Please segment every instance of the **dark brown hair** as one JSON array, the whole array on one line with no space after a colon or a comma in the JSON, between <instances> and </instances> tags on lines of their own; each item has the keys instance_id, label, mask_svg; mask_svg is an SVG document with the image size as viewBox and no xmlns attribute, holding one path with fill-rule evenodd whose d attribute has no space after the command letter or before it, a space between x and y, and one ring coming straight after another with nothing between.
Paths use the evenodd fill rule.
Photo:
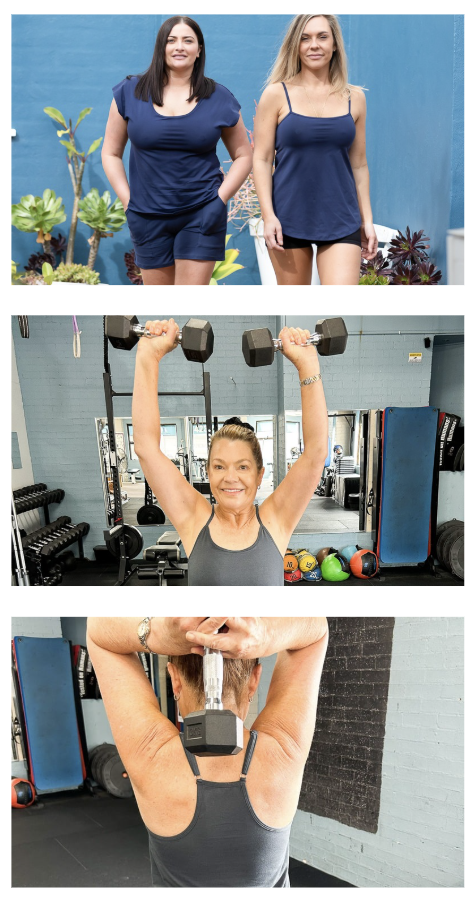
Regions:
<instances>
[{"instance_id":1,"label":"dark brown hair","mask_svg":"<svg viewBox=\"0 0 476 900\"><path fill-rule=\"evenodd\" d=\"M175 16L166 20L162 25L157 35L152 61L147 71L140 76L134 92L136 97L146 102L151 98L152 102L158 106L163 106L163 88L168 82L168 78L165 65L165 50L168 38L174 26L178 24L184 24L190 27L196 35L201 52L195 62L190 82L190 95L187 102L208 98L215 90L215 81L204 76L205 64L205 45L202 32L197 22L186 16Z\"/></svg>"},{"instance_id":2,"label":"dark brown hair","mask_svg":"<svg viewBox=\"0 0 476 900\"><path fill-rule=\"evenodd\" d=\"M241 701L244 688L250 678L255 666L259 664L259 659L235 659L224 658L223 697L232 697L237 704ZM204 702L203 669L203 658L197 654L189 654L187 655L169 657L169 661L176 666L183 678L192 689L197 698Z\"/></svg>"}]
</instances>

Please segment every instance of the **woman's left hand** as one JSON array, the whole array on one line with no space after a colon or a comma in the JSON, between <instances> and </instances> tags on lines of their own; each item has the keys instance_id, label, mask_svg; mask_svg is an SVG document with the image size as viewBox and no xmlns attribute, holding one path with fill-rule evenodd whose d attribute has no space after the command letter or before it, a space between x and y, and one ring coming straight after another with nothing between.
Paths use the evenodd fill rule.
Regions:
<instances>
[{"instance_id":1,"label":"woman's left hand","mask_svg":"<svg viewBox=\"0 0 476 900\"><path fill-rule=\"evenodd\" d=\"M376 256L378 249L378 241L373 224L363 224L361 227L361 255L363 259L370 260Z\"/></svg>"},{"instance_id":2,"label":"woman's left hand","mask_svg":"<svg viewBox=\"0 0 476 900\"><path fill-rule=\"evenodd\" d=\"M280 332L279 337L282 343L282 351L285 357L289 359L298 369L302 363L304 363L310 358L315 364L316 358L316 351L314 346L305 342L310 338L310 332L307 330L285 326Z\"/></svg>"}]
</instances>

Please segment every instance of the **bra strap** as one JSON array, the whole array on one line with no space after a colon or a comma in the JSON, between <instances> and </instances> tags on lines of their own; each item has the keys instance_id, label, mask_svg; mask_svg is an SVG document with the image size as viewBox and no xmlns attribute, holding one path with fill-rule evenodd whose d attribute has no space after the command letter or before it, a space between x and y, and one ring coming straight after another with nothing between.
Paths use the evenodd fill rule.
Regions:
<instances>
[{"instance_id":1,"label":"bra strap","mask_svg":"<svg viewBox=\"0 0 476 900\"><path fill-rule=\"evenodd\" d=\"M288 92L286 86L284 82L282 82L282 83L289 107L290 112L292 112L292 109L290 101Z\"/></svg>"},{"instance_id":2,"label":"bra strap","mask_svg":"<svg viewBox=\"0 0 476 900\"><path fill-rule=\"evenodd\" d=\"M184 743L184 734L180 732L180 736L185 753L190 766L194 775L200 777L200 773L196 759L196 757L185 748Z\"/></svg>"},{"instance_id":3,"label":"bra strap","mask_svg":"<svg viewBox=\"0 0 476 900\"><path fill-rule=\"evenodd\" d=\"M256 744L258 735L257 731L250 731L250 735L243 765L241 776L241 780L245 780L254 751Z\"/></svg>"}]
</instances>

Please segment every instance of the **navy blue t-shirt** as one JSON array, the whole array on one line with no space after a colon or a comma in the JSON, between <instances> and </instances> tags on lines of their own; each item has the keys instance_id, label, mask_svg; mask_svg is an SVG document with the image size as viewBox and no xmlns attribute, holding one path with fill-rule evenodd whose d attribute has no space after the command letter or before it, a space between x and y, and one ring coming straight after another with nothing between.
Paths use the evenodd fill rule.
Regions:
<instances>
[{"instance_id":1,"label":"navy blue t-shirt","mask_svg":"<svg viewBox=\"0 0 476 900\"><path fill-rule=\"evenodd\" d=\"M135 97L134 93L138 80L138 75L125 79L112 89L118 110L127 123L128 136L131 143L129 167L130 196L129 209L139 213L171 215L198 207L215 198L223 177L215 150L223 129L237 125L241 105L227 88L217 83L216 88L209 98L199 100L189 113L178 116L164 116L155 110L151 98L146 102Z\"/></svg>"}]
</instances>

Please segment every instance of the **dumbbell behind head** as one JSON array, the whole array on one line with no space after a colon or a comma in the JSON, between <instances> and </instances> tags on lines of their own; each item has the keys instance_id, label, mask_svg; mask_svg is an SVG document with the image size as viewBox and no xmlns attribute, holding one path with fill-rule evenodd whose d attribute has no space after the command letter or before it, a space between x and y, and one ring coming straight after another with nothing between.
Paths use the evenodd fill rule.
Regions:
<instances>
[{"instance_id":1,"label":"dumbbell behind head","mask_svg":"<svg viewBox=\"0 0 476 900\"><path fill-rule=\"evenodd\" d=\"M195 755L202 757L237 755L243 748L243 722L232 710L223 709L222 702L223 674L223 658L221 652L205 647L203 661L203 674L205 697L205 709L193 712L184 718L184 747Z\"/></svg>"},{"instance_id":2,"label":"dumbbell behind head","mask_svg":"<svg viewBox=\"0 0 476 900\"><path fill-rule=\"evenodd\" d=\"M185 356L190 361L205 363L213 353L214 339L212 326L208 321L194 318L190 318L177 337ZM131 350L142 336L154 338L158 336L149 333L144 326L140 325L136 316L106 316L105 327L106 335L114 348L125 350Z\"/></svg>"},{"instance_id":3,"label":"dumbbell behind head","mask_svg":"<svg viewBox=\"0 0 476 900\"><path fill-rule=\"evenodd\" d=\"M273 339L270 331L266 328L245 331L242 338L242 351L247 365L251 367L258 367L270 365L274 359L275 352L282 349L282 342L278 339ZM346 348L348 333L343 319L339 317L330 319L320 320L316 323L315 332L306 342L307 345L312 344L316 346L319 354L325 356L343 354Z\"/></svg>"}]
</instances>

